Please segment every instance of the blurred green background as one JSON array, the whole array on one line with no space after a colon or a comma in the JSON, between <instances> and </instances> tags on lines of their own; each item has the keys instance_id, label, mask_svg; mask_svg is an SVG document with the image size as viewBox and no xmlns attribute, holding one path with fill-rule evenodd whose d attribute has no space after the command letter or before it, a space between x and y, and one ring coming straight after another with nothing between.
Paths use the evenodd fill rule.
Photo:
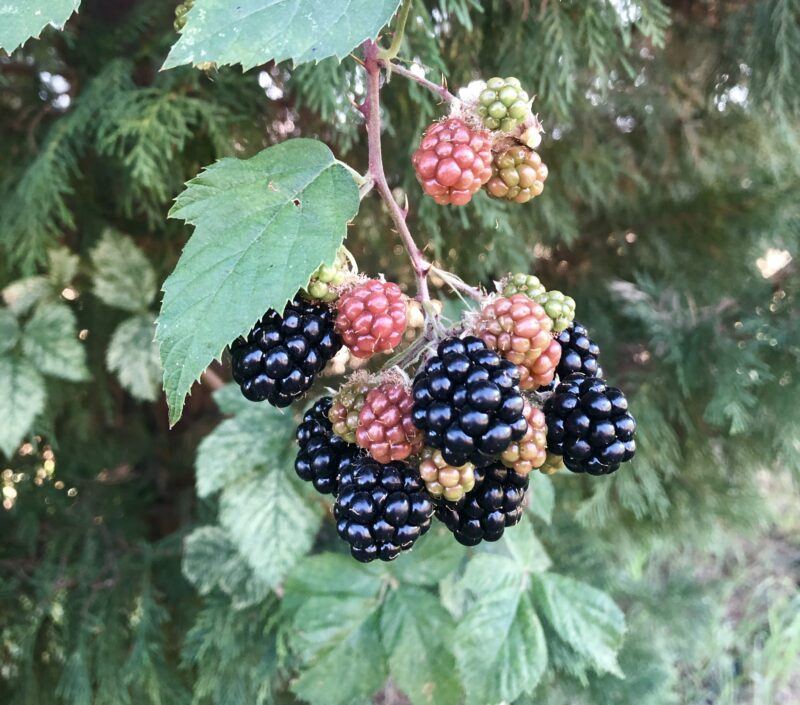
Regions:
<instances>
[{"instance_id":1,"label":"blurred green background","mask_svg":"<svg viewBox=\"0 0 800 705\"><path fill-rule=\"evenodd\" d=\"M459 626L481 586L471 582L484 555L464 552L435 532L385 574L346 562L325 504L294 483L291 436L304 404L285 416L246 404L229 386L226 366L215 364L191 393L182 422L169 431L152 331L163 281L173 267L190 230L165 215L184 182L220 156L247 157L290 136L317 137L360 172L366 169L366 140L353 101L363 97L363 75L354 59L298 67L265 65L242 74L236 67L158 70L176 36L172 3L161 0L85 0L62 33L51 29L0 61L0 483L0 703L214 703L458 703L466 684L471 702L496 702L465 678ZM416 185L409 159L425 127L444 110L425 90L394 75L382 93L385 112L384 158L390 185L409 197L411 229L430 255L468 281L489 285L508 271L535 272L546 284L576 297L579 319L601 346L605 374L628 393L639 425L637 458L611 477L536 476L528 521L514 531L527 556L520 572L535 582L547 568L610 594L626 617L617 677L592 629L569 638L542 616L549 660L535 688L518 696L520 704L790 704L800 702L800 407L800 251L800 1L747 2L634 0L416 0L400 58L423 63L453 90L481 77L516 75L532 94L546 133L539 151L550 171L543 195L524 207L490 200L482 193L461 210L437 207ZM412 284L408 262L376 195L366 199L346 241L363 270ZM376 620L400 612L402 600L429 624L417 637ZM498 678L531 677L529 656L512 632L505 643L527 663L500 663ZM491 637L504 628L499 619L484 626ZM597 624L613 622L603 601Z\"/></svg>"}]
</instances>

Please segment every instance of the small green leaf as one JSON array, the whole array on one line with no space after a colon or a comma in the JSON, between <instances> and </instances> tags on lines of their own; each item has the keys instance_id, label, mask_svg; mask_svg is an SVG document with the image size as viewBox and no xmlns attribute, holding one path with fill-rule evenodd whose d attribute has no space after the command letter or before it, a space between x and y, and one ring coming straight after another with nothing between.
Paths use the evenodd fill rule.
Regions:
<instances>
[{"instance_id":1,"label":"small green leaf","mask_svg":"<svg viewBox=\"0 0 800 705\"><path fill-rule=\"evenodd\" d=\"M54 294L54 290L50 281L45 276L32 276L12 282L3 289L2 296L5 303L16 316L24 315L39 301Z\"/></svg>"},{"instance_id":2,"label":"small green leaf","mask_svg":"<svg viewBox=\"0 0 800 705\"><path fill-rule=\"evenodd\" d=\"M7 457L11 456L30 430L36 416L43 411L45 402L45 388L43 378L27 358L20 356L5 356L0 358L0 417L0 449Z\"/></svg>"},{"instance_id":3,"label":"small green leaf","mask_svg":"<svg viewBox=\"0 0 800 705\"><path fill-rule=\"evenodd\" d=\"M80 261L79 255L74 253L67 247L55 247L48 251L48 262L47 277L55 289L59 291L72 282L77 273Z\"/></svg>"},{"instance_id":4,"label":"small green leaf","mask_svg":"<svg viewBox=\"0 0 800 705\"><path fill-rule=\"evenodd\" d=\"M108 230L91 252L91 259L94 270L93 283L93 293L106 304L123 310L137 312L146 310L152 302L157 292L157 285L155 272L149 261L129 236Z\"/></svg>"},{"instance_id":5,"label":"small green leaf","mask_svg":"<svg viewBox=\"0 0 800 705\"><path fill-rule=\"evenodd\" d=\"M16 317L9 309L3 308L0 311L0 353L5 352L14 348L19 338L20 329Z\"/></svg>"},{"instance_id":6,"label":"small green leaf","mask_svg":"<svg viewBox=\"0 0 800 705\"><path fill-rule=\"evenodd\" d=\"M164 296L157 329L171 424L178 422L186 396L193 383L212 360L219 358L225 346L247 331L270 308L281 309L323 261L332 261L345 236L347 223L357 212L359 201L355 181L324 144L310 139L293 139L267 149L248 160L224 159L214 164L190 182L170 213L196 226L173 273L164 284Z\"/></svg>"},{"instance_id":7,"label":"small green leaf","mask_svg":"<svg viewBox=\"0 0 800 705\"><path fill-rule=\"evenodd\" d=\"M110 340L106 353L106 362L108 369L118 377L120 384L136 398L147 401L155 401L160 394L161 366L157 346L154 341L155 325L155 316L151 314L142 314L123 321L115 330Z\"/></svg>"},{"instance_id":8,"label":"small green leaf","mask_svg":"<svg viewBox=\"0 0 800 705\"><path fill-rule=\"evenodd\" d=\"M291 58L295 64L320 61L332 55L342 59L366 39L376 37L383 26L387 24L400 4L400 0L250 0L233 4L224 0L197 0L188 15L186 25L164 64L164 69L190 63L214 62L218 64L241 64L244 70L273 60L277 63Z\"/></svg>"},{"instance_id":9,"label":"small green leaf","mask_svg":"<svg viewBox=\"0 0 800 705\"><path fill-rule=\"evenodd\" d=\"M550 477L539 472L535 472L530 474L530 482L528 494L528 499L529 503L528 508L531 513L549 525L552 519L552 515L555 503L555 493L552 481Z\"/></svg>"},{"instance_id":10,"label":"small green leaf","mask_svg":"<svg viewBox=\"0 0 800 705\"><path fill-rule=\"evenodd\" d=\"M254 406L219 424L215 430L203 439L199 446L196 467L197 494L201 497L206 497L247 476L258 467L273 466L277 463L288 464L287 450L293 435L293 423L291 417L265 405Z\"/></svg>"},{"instance_id":11,"label":"small green leaf","mask_svg":"<svg viewBox=\"0 0 800 705\"><path fill-rule=\"evenodd\" d=\"M50 23L61 29L73 12L78 9L81 0L16 0L0 4L0 49L5 49L9 54L32 37L38 37L43 29Z\"/></svg>"},{"instance_id":12,"label":"small green leaf","mask_svg":"<svg viewBox=\"0 0 800 705\"><path fill-rule=\"evenodd\" d=\"M254 575L252 570L237 551L224 530L216 526L205 526L194 530L184 541L182 568L184 576L192 583L201 595L205 595L218 588L230 596L233 606L238 609L260 602L269 594L269 586Z\"/></svg>"},{"instance_id":13,"label":"small green leaf","mask_svg":"<svg viewBox=\"0 0 800 705\"><path fill-rule=\"evenodd\" d=\"M530 521L524 514L519 524L511 530L505 532L501 540L493 544L487 544L481 549L491 553L508 556L515 566L514 572L543 572L551 566L551 560L545 549L537 537Z\"/></svg>"},{"instance_id":14,"label":"small green leaf","mask_svg":"<svg viewBox=\"0 0 800 705\"><path fill-rule=\"evenodd\" d=\"M263 406L261 403L248 400L244 397L238 384L234 383L228 383L213 393L213 398L219 409L224 414L231 415Z\"/></svg>"},{"instance_id":15,"label":"small green leaf","mask_svg":"<svg viewBox=\"0 0 800 705\"><path fill-rule=\"evenodd\" d=\"M471 561L463 581L474 594L474 601L458 623L454 645L457 661L467 695L467 704L482 705L504 701L512 702L524 693L531 694L538 684L547 665L547 649L541 624L533 608L526 587L527 577L509 557L481 554Z\"/></svg>"},{"instance_id":16,"label":"small green leaf","mask_svg":"<svg viewBox=\"0 0 800 705\"><path fill-rule=\"evenodd\" d=\"M23 351L39 369L44 374L72 381L80 381L89 377L85 362L85 352L77 336L75 316L67 305L59 303L40 305L24 328L22 341Z\"/></svg>"},{"instance_id":17,"label":"small green leaf","mask_svg":"<svg viewBox=\"0 0 800 705\"><path fill-rule=\"evenodd\" d=\"M625 617L621 610L607 594L586 584L561 575L546 573L534 578L533 595L540 612L561 639L579 654L587 658L599 672L606 672L623 677L616 657L625 631Z\"/></svg>"},{"instance_id":18,"label":"small green leaf","mask_svg":"<svg viewBox=\"0 0 800 705\"><path fill-rule=\"evenodd\" d=\"M272 588L282 581L291 568L310 550L320 524L320 515L305 502L282 469L273 469L263 474L255 474L226 487L221 495L219 515L220 523L227 531L237 549L252 568L256 576Z\"/></svg>"},{"instance_id":19,"label":"small green leaf","mask_svg":"<svg viewBox=\"0 0 800 705\"><path fill-rule=\"evenodd\" d=\"M421 589L410 586L391 591L381 611L381 625L384 647L388 655L390 674L393 680L415 705L457 705L463 696L457 674L452 649L454 627L450 615L433 595Z\"/></svg>"},{"instance_id":20,"label":"small green leaf","mask_svg":"<svg viewBox=\"0 0 800 705\"><path fill-rule=\"evenodd\" d=\"M451 533L443 527L439 526L431 529L431 531L418 541L411 552L403 556L403 560L397 560L387 566L387 570L393 574L400 582L411 585L430 586L436 585L450 573L455 570L463 559L466 552L464 547L454 541Z\"/></svg>"}]
</instances>

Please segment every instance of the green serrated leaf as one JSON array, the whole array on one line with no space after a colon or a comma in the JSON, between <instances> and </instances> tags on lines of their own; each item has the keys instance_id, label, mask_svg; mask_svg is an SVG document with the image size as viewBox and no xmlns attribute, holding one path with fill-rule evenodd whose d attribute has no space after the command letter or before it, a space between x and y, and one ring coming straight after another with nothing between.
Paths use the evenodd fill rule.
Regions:
<instances>
[{"instance_id":1,"label":"green serrated leaf","mask_svg":"<svg viewBox=\"0 0 800 705\"><path fill-rule=\"evenodd\" d=\"M429 533L419 540L411 552L403 556L403 560L395 561L387 566L387 570L401 582L409 585L432 586L437 584L449 574L455 570L463 559L466 552L466 548L453 541L452 534L443 527L439 526L431 529Z\"/></svg>"},{"instance_id":2,"label":"green serrated leaf","mask_svg":"<svg viewBox=\"0 0 800 705\"><path fill-rule=\"evenodd\" d=\"M161 366L157 346L154 341L155 325L155 316L151 314L142 314L123 321L115 330L110 340L106 353L106 362L108 369L118 377L120 384L136 398L147 401L155 401L160 394Z\"/></svg>"},{"instance_id":3,"label":"green serrated leaf","mask_svg":"<svg viewBox=\"0 0 800 705\"><path fill-rule=\"evenodd\" d=\"M290 416L270 407L259 405L237 414L234 418L225 420L199 444L196 468L197 493L201 497L206 497L247 476L258 467L274 467L276 463L288 463L287 450L293 436L293 422Z\"/></svg>"},{"instance_id":4,"label":"green serrated leaf","mask_svg":"<svg viewBox=\"0 0 800 705\"><path fill-rule=\"evenodd\" d=\"M234 383L228 383L213 393L213 398L219 409L224 414L231 415L263 406L262 403L250 401L244 397L238 384Z\"/></svg>"},{"instance_id":5,"label":"green serrated leaf","mask_svg":"<svg viewBox=\"0 0 800 705\"><path fill-rule=\"evenodd\" d=\"M9 54L32 37L38 37L43 29L49 24L62 28L71 15L78 9L81 0L15 0L0 4L0 49L5 49Z\"/></svg>"},{"instance_id":6,"label":"green serrated leaf","mask_svg":"<svg viewBox=\"0 0 800 705\"><path fill-rule=\"evenodd\" d=\"M550 477L541 473L535 472L530 475L530 482L528 494L528 508L531 513L542 520L548 525L551 523L553 510L555 505L555 492L553 483Z\"/></svg>"},{"instance_id":7,"label":"green serrated leaf","mask_svg":"<svg viewBox=\"0 0 800 705\"><path fill-rule=\"evenodd\" d=\"M0 353L5 352L14 348L19 338L20 329L16 317L9 309L3 308L0 311Z\"/></svg>"},{"instance_id":8,"label":"green serrated leaf","mask_svg":"<svg viewBox=\"0 0 800 705\"><path fill-rule=\"evenodd\" d=\"M59 291L72 282L77 273L80 261L79 255L73 252L67 247L55 247L48 251L48 262L47 277L55 289Z\"/></svg>"},{"instance_id":9,"label":"green serrated leaf","mask_svg":"<svg viewBox=\"0 0 800 705\"><path fill-rule=\"evenodd\" d=\"M192 583L201 595L205 595L218 588L224 591L231 599L231 604L238 609L244 608L263 601L270 592L269 586L254 575L253 571L237 551L224 530L216 526L205 526L194 530L184 541L182 568L184 576Z\"/></svg>"},{"instance_id":10,"label":"green serrated leaf","mask_svg":"<svg viewBox=\"0 0 800 705\"><path fill-rule=\"evenodd\" d=\"M91 258L94 271L93 280L93 293L107 305L129 311L137 312L146 310L152 302L157 292L156 274L150 262L130 237L108 229L91 252Z\"/></svg>"},{"instance_id":11,"label":"green serrated leaf","mask_svg":"<svg viewBox=\"0 0 800 705\"><path fill-rule=\"evenodd\" d=\"M234 4L221 0L196 0L177 43L173 46L164 64L165 69L189 63L241 64L244 70L273 60L277 63L290 59L296 64L315 62L334 56L342 59L366 39L375 38L397 10L401 0L243 0Z\"/></svg>"},{"instance_id":12,"label":"green serrated leaf","mask_svg":"<svg viewBox=\"0 0 800 705\"><path fill-rule=\"evenodd\" d=\"M347 705L368 700L383 684L388 673L381 638L379 593L383 584L378 573L371 568L358 564L348 557L323 553L303 561L286 584L284 602L294 613L290 641L292 649L305 666L291 688L296 695L314 705Z\"/></svg>"},{"instance_id":13,"label":"green serrated leaf","mask_svg":"<svg viewBox=\"0 0 800 705\"><path fill-rule=\"evenodd\" d=\"M544 547L536 536L533 526L527 516L523 515L518 525L509 530L505 531L500 541L492 544L486 544L480 549L490 553L507 556L514 565L514 573L529 572L543 572L551 566L551 560Z\"/></svg>"},{"instance_id":14,"label":"green serrated leaf","mask_svg":"<svg viewBox=\"0 0 800 705\"><path fill-rule=\"evenodd\" d=\"M43 411L45 402L45 388L43 378L32 364L24 357L15 355L0 357L0 398L0 449L7 457L11 456L30 430L36 416Z\"/></svg>"},{"instance_id":15,"label":"green serrated leaf","mask_svg":"<svg viewBox=\"0 0 800 705\"><path fill-rule=\"evenodd\" d=\"M414 705L456 705L461 702L462 690L457 675L452 648L454 627L450 615L433 595L421 589L412 587L403 587L390 592L381 611L381 625L384 648L387 652L390 674L394 682L409 698Z\"/></svg>"},{"instance_id":16,"label":"green serrated leaf","mask_svg":"<svg viewBox=\"0 0 800 705\"><path fill-rule=\"evenodd\" d=\"M526 587L527 576L518 570L515 562L506 557L482 554L471 561L463 581L474 594L474 601L457 625L454 646L456 657L469 704L482 705L504 701L512 702L525 693L531 694L542 677L547 664L547 650L542 627L531 603Z\"/></svg>"},{"instance_id":17,"label":"green serrated leaf","mask_svg":"<svg viewBox=\"0 0 800 705\"><path fill-rule=\"evenodd\" d=\"M597 671L609 673L623 677L616 657L625 631L625 617L621 610L607 594L589 585L561 575L547 573L534 578L533 595L540 612L560 638L579 654L589 660Z\"/></svg>"},{"instance_id":18,"label":"green serrated leaf","mask_svg":"<svg viewBox=\"0 0 800 705\"><path fill-rule=\"evenodd\" d=\"M23 351L39 369L44 374L72 381L80 381L89 377L85 362L85 352L77 336L75 315L67 305L58 303L40 305L24 328L22 342Z\"/></svg>"},{"instance_id":19,"label":"green serrated leaf","mask_svg":"<svg viewBox=\"0 0 800 705\"><path fill-rule=\"evenodd\" d=\"M320 524L320 515L304 501L282 469L273 469L263 474L256 474L226 487L221 495L219 515L220 523L227 531L237 549L253 569L255 576L271 587L277 585L293 567L310 549Z\"/></svg>"},{"instance_id":20,"label":"green serrated leaf","mask_svg":"<svg viewBox=\"0 0 800 705\"><path fill-rule=\"evenodd\" d=\"M45 276L32 276L13 282L5 287L2 292L3 300L10 310L18 316L26 314L37 302L54 293L53 286Z\"/></svg>"},{"instance_id":21,"label":"green serrated leaf","mask_svg":"<svg viewBox=\"0 0 800 705\"><path fill-rule=\"evenodd\" d=\"M332 261L346 233L346 224L358 212L358 191L352 176L335 158L327 146L314 140L296 138L267 149L248 160L223 159L211 166L190 182L171 211L171 215L195 225L195 232L187 244L173 274L165 281L163 302L157 329L171 424L178 422L189 388L211 361L219 358L225 346L244 333L270 308L281 309L323 261Z\"/></svg>"}]
</instances>

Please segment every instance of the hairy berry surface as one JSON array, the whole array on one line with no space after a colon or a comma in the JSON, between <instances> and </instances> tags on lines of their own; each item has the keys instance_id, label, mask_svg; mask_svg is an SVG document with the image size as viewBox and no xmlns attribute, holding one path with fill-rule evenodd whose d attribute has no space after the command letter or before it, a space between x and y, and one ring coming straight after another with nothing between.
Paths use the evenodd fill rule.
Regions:
<instances>
[{"instance_id":1,"label":"hairy berry surface","mask_svg":"<svg viewBox=\"0 0 800 705\"><path fill-rule=\"evenodd\" d=\"M390 351L401 343L407 324L407 307L405 297L397 284L373 279L359 284L339 298L337 309L336 328L344 343L357 358L368 358L376 354Z\"/></svg>"},{"instance_id":2,"label":"hairy berry surface","mask_svg":"<svg viewBox=\"0 0 800 705\"><path fill-rule=\"evenodd\" d=\"M365 402L360 412L356 435L356 443L380 463L406 459L413 454L419 453L422 448L423 433L413 425L411 415L413 400L410 392L404 385L387 382L373 389L366 395Z\"/></svg>"},{"instance_id":3,"label":"hairy berry surface","mask_svg":"<svg viewBox=\"0 0 800 705\"><path fill-rule=\"evenodd\" d=\"M450 465L459 466L469 461L478 462L497 457L514 441L522 438L527 430L527 423L523 415L524 401L519 390L519 371L514 364L504 360L477 337L471 336L464 338L447 338L439 344L436 355L430 358L415 379L413 387L414 404L412 417L415 425L425 432L425 444L442 451L443 458Z\"/></svg>"},{"instance_id":4,"label":"hairy berry surface","mask_svg":"<svg viewBox=\"0 0 800 705\"><path fill-rule=\"evenodd\" d=\"M334 433L328 416L332 403L331 397L322 397L305 414L303 420L296 430L296 437L299 449L295 462L296 473L302 480L311 482L317 491L324 494L336 494L338 490L338 479L341 473L345 472L359 453L359 449Z\"/></svg>"},{"instance_id":5,"label":"hairy berry surface","mask_svg":"<svg viewBox=\"0 0 800 705\"><path fill-rule=\"evenodd\" d=\"M330 308L322 304L296 301L287 304L282 315L271 308L245 338L239 338L231 345L231 363L233 376L245 397L252 401L267 401L276 407L284 407L302 396L312 385L317 375L341 347L341 341L334 329L334 316Z\"/></svg>"},{"instance_id":6,"label":"hairy berry surface","mask_svg":"<svg viewBox=\"0 0 800 705\"><path fill-rule=\"evenodd\" d=\"M495 155L492 164L492 176L486 184L486 190L493 197L519 203L526 203L542 193L548 173L546 166L537 152L522 145L517 145Z\"/></svg>"},{"instance_id":7,"label":"hairy berry surface","mask_svg":"<svg viewBox=\"0 0 800 705\"><path fill-rule=\"evenodd\" d=\"M523 502L529 482L528 476L523 477L500 464L496 463L481 469L482 478L479 484L459 503L454 506L441 503L436 507L436 515L454 535L458 542L468 546L473 546L483 541L496 541L502 537L505 529L518 523L523 513Z\"/></svg>"},{"instance_id":8,"label":"hairy berry surface","mask_svg":"<svg viewBox=\"0 0 800 705\"><path fill-rule=\"evenodd\" d=\"M576 373L568 377L559 384L554 393L545 403L544 409L548 428L547 441L549 451L563 456L566 467L574 472L584 472L594 475L608 474L617 470L622 462L630 460L634 455L636 448L634 437L636 426L634 418L628 411L628 401L619 389L607 386L605 380Z\"/></svg>"},{"instance_id":9,"label":"hairy berry surface","mask_svg":"<svg viewBox=\"0 0 800 705\"><path fill-rule=\"evenodd\" d=\"M352 555L361 562L369 562L375 559L391 561L403 551L410 549L415 541L429 529L434 507L432 502L417 471L405 463L397 462L382 464L368 457L358 458L340 477L338 497L333 507L339 536L350 544Z\"/></svg>"}]
</instances>

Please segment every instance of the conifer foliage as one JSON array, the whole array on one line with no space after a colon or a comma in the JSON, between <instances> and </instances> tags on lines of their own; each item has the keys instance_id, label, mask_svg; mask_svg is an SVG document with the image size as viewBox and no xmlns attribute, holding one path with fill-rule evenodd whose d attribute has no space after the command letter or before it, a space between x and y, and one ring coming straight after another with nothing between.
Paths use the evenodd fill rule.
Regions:
<instances>
[{"instance_id":1,"label":"conifer foliage","mask_svg":"<svg viewBox=\"0 0 800 705\"><path fill-rule=\"evenodd\" d=\"M272 702L341 705L373 701L441 705L541 702L550 705L794 702L800 649L793 512L769 513L773 497L784 503L800 466L797 189L800 158L800 74L796 71L800 8L795 0L719 3L498 0L123 0L8 0L0 5L0 450L0 701L40 704L265 705Z\"/></svg>"}]
</instances>

